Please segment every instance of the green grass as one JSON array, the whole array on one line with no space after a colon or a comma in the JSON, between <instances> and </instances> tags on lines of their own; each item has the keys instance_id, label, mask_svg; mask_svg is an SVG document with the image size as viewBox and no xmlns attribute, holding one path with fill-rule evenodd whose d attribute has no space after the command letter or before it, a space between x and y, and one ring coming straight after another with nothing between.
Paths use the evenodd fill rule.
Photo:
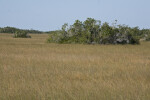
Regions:
<instances>
[{"instance_id":1,"label":"green grass","mask_svg":"<svg viewBox=\"0 0 150 100\"><path fill-rule=\"evenodd\" d=\"M142 42L141 45L93 45L71 44L49 44L45 42L49 35L45 34L31 35L31 39L14 38L9 34L0 34L0 100L150 100L150 42Z\"/></svg>"}]
</instances>

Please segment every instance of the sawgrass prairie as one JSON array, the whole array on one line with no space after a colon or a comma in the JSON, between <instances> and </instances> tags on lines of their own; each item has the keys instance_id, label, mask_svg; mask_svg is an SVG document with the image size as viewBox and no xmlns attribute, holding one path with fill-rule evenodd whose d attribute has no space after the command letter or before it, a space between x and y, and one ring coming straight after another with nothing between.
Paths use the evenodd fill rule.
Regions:
<instances>
[{"instance_id":1,"label":"sawgrass prairie","mask_svg":"<svg viewBox=\"0 0 150 100\"><path fill-rule=\"evenodd\" d=\"M0 34L0 100L150 100L150 42L143 42L139 45L95 45L73 44L56 44L46 43L46 39L48 38L48 34L31 34L32 38L13 38L11 34Z\"/></svg>"}]
</instances>

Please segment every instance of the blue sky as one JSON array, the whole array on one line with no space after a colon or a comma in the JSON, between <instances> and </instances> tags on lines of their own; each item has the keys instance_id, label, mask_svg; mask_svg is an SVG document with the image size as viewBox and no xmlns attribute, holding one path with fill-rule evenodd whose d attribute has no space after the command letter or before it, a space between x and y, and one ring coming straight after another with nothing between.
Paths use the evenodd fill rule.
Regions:
<instances>
[{"instance_id":1,"label":"blue sky","mask_svg":"<svg viewBox=\"0 0 150 100\"><path fill-rule=\"evenodd\" d=\"M60 29L63 24L66 23L72 24L76 19L78 19L82 21L87 20L85 19L89 17L94 18L103 22L109 22L110 24L114 22L114 20L118 19L118 24L125 24L131 26L131 27L138 26L141 28L150 28L150 0L0 0L0 27L10 26L25 29L35 29L43 31L55 30Z\"/></svg>"}]
</instances>

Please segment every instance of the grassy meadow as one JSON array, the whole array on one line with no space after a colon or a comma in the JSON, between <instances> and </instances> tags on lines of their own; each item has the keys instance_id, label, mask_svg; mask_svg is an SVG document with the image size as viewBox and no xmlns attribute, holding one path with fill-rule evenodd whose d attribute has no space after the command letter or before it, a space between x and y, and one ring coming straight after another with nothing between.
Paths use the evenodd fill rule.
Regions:
<instances>
[{"instance_id":1,"label":"grassy meadow","mask_svg":"<svg viewBox=\"0 0 150 100\"><path fill-rule=\"evenodd\" d=\"M31 34L32 38L12 38L12 34L0 34L0 100L150 100L150 42L142 42L141 45L94 45L72 44L54 44L46 43L46 39L48 38L48 34Z\"/></svg>"}]
</instances>

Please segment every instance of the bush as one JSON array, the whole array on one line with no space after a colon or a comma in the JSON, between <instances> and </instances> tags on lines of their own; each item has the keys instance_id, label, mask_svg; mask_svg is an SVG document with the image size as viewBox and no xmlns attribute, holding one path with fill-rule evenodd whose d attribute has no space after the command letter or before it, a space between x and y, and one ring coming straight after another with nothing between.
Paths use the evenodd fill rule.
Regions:
<instances>
[{"instance_id":1,"label":"bush","mask_svg":"<svg viewBox=\"0 0 150 100\"><path fill-rule=\"evenodd\" d=\"M57 43L61 41L63 37L62 35L62 31L54 31L49 34L49 39L48 37L47 42L52 43Z\"/></svg>"},{"instance_id":2,"label":"bush","mask_svg":"<svg viewBox=\"0 0 150 100\"><path fill-rule=\"evenodd\" d=\"M150 41L150 35L149 33L146 37L145 41L146 39L146 41Z\"/></svg>"},{"instance_id":3,"label":"bush","mask_svg":"<svg viewBox=\"0 0 150 100\"><path fill-rule=\"evenodd\" d=\"M28 35L27 32L23 31L17 31L15 32L13 37L16 38L30 38L32 37Z\"/></svg>"}]
</instances>

